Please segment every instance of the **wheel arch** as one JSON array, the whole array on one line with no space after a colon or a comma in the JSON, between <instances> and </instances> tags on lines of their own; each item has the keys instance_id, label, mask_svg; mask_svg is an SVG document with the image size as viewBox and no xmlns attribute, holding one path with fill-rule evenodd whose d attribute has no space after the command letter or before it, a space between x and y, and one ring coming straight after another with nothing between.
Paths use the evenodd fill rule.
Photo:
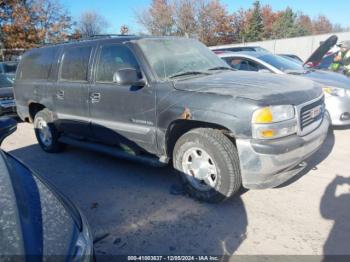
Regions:
<instances>
[{"instance_id":1,"label":"wheel arch","mask_svg":"<svg viewBox=\"0 0 350 262\"><path fill-rule=\"evenodd\" d=\"M32 101L33 102L30 102L28 106L29 110L29 122L33 123L34 121L35 115L40 111L46 108L43 104Z\"/></svg>"},{"instance_id":2,"label":"wheel arch","mask_svg":"<svg viewBox=\"0 0 350 262\"><path fill-rule=\"evenodd\" d=\"M208 128L220 130L223 133L236 145L234 134L226 127L222 125L215 123L201 121L197 120L192 120L178 119L171 122L166 132L165 139L166 153L168 157L172 158L174 148L176 143L180 137L191 130L199 128Z\"/></svg>"}]
</instances>

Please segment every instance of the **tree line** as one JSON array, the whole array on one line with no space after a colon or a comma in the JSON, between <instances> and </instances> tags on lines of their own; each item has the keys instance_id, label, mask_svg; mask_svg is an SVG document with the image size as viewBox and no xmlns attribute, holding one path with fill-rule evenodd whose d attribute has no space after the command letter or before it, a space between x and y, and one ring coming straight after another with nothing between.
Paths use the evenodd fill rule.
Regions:
<instances>
[{"instance_id":1,"label":"tree line","mask_svg":"<svg viewBox=\"0 0 350 262\"><path fill-rule=\"evenodd\" d=\"M196 37L208 45L213 45L266 40L310 35L344 31L349 29L333 23L324 15L320 15L314 19L300 11L295 11L288 7L284 10L278 11L274 11L270 5L261 5L259 1L255 2L252 7L246 10L242 8L231 14L225 5L219 0L152 0L149 7L136 13L137 21L140 25L144 27L149 34L156 35L172 35Z\"/></svg>"},{"instance_id":2,"label":"tree line","mask_svg":"<svg viewBox=\"0 0 350 262\"><path fill-rule=\"evenodd\" d=\"M24 50L52 43L56 43L101 34L108 25L108 23L104 17L94 11L84 11L76 22L65 7L64 8L58 0L0 0L0 49L6 49L9 56L16 50ZM128 33L128 27L122 26L121 31L122 35Z\"/></svg>"},{"instance_id":3,"label":"tree line","mask_svg":"<svg viewBox=\"0 0 350 262\"><path fill-rule=\"evenodd\" d=\"M282 38L343 31L348 29L338 25L332 24L328 18L322 15L313 19L301 12L295 12L290 8L280 11L274 11L270 5L261 5L259 1L255 2L252 7L246 10L240 9L232 14L220 0L152 0L148 8L134 13L137 21L150 35L169 36L184 36L197 38L208 45L213 45ZM103 33L108 24L105 18L94 11L87 11L82 13L79 19L75 21L66 9L60 4L59 0L0 0L0 47L8 50L27 49L50 43L56 43ZM129 28L125 25L120 28L120 34L129 34Z\"/></svg>"}]
</instances>

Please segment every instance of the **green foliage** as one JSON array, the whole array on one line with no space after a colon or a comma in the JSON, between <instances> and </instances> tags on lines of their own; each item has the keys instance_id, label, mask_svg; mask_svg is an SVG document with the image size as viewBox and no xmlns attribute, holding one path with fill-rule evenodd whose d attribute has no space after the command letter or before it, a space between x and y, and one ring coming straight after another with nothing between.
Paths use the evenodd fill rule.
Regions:
<instances>
[{"instance_id":1,"label":"green foliage","mask_svg":"<svg viewBox=\"0 0 350 262\"><path fill-rule=\"evenodd\" d=\"M274 22L273 26L273 30L272 34L274 39L283 38L294 37L307 35L307 29L303 27L300 23L297 23L297 16L293 11L291 8L287 8L278 19Z\"/></svg>"},{"instance_id":2,"label":"green foliage","mask_svg":"<svg viewBox=\"0 0 350 262\"><path fill-rule=\"evenodd\" d=\"M261 2L257 1L253 4L254 6L251 16L248 20L248 24L246 30L245 30L243 35L245 39L245 41L258 41L262 40L262 37L264 33L264 27L262 15L261 10L260 3Z\"/></svg>"}]
</instances>

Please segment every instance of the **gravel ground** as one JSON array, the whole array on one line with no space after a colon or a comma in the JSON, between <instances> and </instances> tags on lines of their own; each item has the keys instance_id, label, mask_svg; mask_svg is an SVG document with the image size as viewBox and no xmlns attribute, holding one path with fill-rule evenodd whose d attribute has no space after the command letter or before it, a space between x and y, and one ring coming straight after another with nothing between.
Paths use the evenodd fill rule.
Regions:
<instances>
[{"instance_id":1,"label":"gravel ground","mask_svg":"<svg viewBox=\"0 0 350 262\"><path fill-rule=\"evenodd\" d=\"M122 255L169 254L216 255L255 255L296 255L350 254L350 129L331 130L323 147L310 159L308 170L283 186L275 189L243 192L238 196L221 204L210 204L200 203L180 194L173 194L178 184L178 180L170 168L156 168L124 161L100 154L69 147L65 152L58 154L47 154L40 149L35 139L32 124L20 123L17 131L4 142L3 149L18 157L35 171L54 184L65 194L72 199L88 218L96 242L95 249L97 254Z\"/></svg>"}]
</instances>

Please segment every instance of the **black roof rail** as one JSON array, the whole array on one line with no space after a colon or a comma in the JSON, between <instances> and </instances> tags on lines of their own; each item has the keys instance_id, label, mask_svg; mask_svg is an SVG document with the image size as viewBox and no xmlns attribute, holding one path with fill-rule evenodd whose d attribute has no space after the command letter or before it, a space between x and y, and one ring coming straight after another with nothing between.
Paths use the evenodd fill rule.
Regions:
<instances>
[{"instance_id":1,"label":"black roof rail","mask_svg":"<svg viewBox=\"0 0 350 262\"><path fill-rule=\"evenodd\" d=\"M137 35L121 34L97 34L95 35L90 36L87 38L102 38L107 37L111 38L116 37L128 37L135 36Z\"/></svg>"},{"instance_id":2,"label":"black roof rail","mask_svg":"<svg viewBox=\"0 0 350 262\"><path fill-rule=\"evenodd\" d=\"M63 44L73 43L78 42L88 41L90 40L101 39L105 38L130 37L136 36L137 35L121 34L96 34L98 35L93 35L86 37L79 38L77 39L73 39L66 41L55 43L49 43L42 45L42 47L58 45Z\"/></svg>"}]
</instances>

